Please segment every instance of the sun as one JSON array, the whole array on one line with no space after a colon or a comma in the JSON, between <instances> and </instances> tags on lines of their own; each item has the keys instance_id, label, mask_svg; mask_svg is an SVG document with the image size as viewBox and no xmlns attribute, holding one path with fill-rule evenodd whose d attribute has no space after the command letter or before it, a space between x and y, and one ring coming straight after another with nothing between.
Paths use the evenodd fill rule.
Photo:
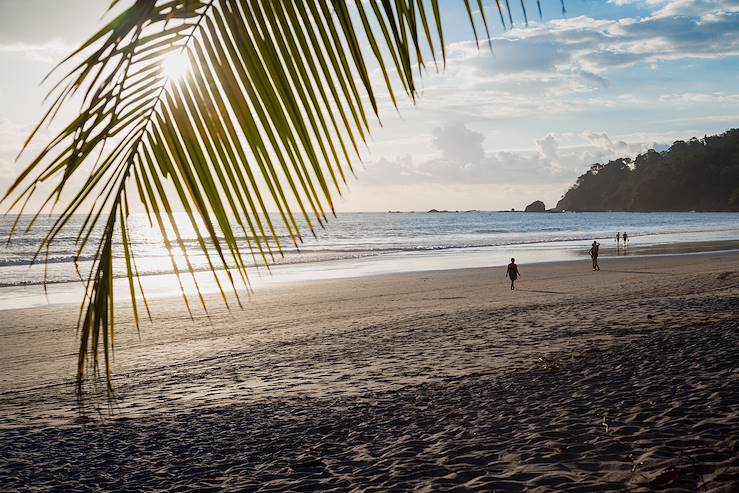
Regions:
<instances>
[{"instance_id":1,"label":"sun","mask_svg":"<svg viewBox=\"0 0 739 493\"><path fill-rule=\"evenodd\" d=\"M172 53L165 58L162 63L162 69L164 74L171 80L178 80L185 76L190 70L190 63L185 53L179 50Z\"/></svg>"}]
</instances>

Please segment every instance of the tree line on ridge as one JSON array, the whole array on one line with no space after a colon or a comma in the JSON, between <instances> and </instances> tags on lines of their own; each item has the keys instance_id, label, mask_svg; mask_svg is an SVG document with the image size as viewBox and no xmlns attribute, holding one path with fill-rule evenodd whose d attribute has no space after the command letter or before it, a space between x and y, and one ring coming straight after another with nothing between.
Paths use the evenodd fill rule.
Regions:
<instances>
[{"instance_id":1,"label":"tree line on ridge","mask_svg":"<svg viewBox=\"0 0 739 493\"><path fill-rule=\"evenodd\" d=\"M556 209L568 211L628 211L632 212L685 211L739 211L739 129L731 129L721 134L675 142L666 150L661 152L651 149L633 159L627 157L610 161L606 164L596 163L578 179L557 204Z\"/></svg>"}]
</instances>

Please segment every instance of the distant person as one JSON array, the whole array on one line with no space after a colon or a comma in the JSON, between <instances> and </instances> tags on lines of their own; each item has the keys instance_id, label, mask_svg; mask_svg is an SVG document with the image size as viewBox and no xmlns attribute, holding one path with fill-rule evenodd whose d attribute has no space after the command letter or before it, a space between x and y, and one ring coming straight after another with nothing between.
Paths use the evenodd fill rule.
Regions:
<instances>
[{"instance_id":1,"label":"distant person","mask_svg":"<svg viewBox=\"0 0 739 493\"><path fill-rule=\"evenodd\" d=\"M624 246L626 246L628 241L628 236L626 232L624 232L623 235L623 240Z\"/></svg>"},{"instance_id":2,"label":"distant person","mask_svg":"<svg viewBox=\"0 0 739 493\"><path fill-rule=\"evenodd\" d=\"M620 242L621 236L620 232L617 232L616 237L617 246L620 246Z\"/></svg>"},{"instance_id":3,"label":"distant person","mask_svg":"<svg viewBox=\"0 0 739 493\"><path fill-rule=\"evenodd\" d=\"M517 266L515 262L515 258L511 258L511 263L507 265L506 277L510 279L511 283L511 290L515 290L515 286L514 284L520 274Z\"/></svg>"},{"instance_id":4,"label":"distant person","mask_svg":"<svg viewBox=\"0 0 739 493\"><path fill-rule=\"evenodd\" d=\"M600 270L598 263L599 248L600 244L596 241L594 241L588 253L591 257L592 261L593 271Z\"/></svg>"}]
</instances>

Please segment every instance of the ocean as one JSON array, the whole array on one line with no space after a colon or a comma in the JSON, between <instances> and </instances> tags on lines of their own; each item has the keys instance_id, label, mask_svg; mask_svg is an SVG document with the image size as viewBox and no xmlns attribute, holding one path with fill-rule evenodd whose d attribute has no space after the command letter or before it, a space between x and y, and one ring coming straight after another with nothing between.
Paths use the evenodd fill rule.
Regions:
<instances>
[{"instance_id":1,"label":"ocean","mask_svg":"<svg viewBox=\"0 0 739 493\"><path fill-rule=\"evenodd\" d=\"M276 256L269 271L255 266L251 271L250 281L253 287L299 281L412 271L504 265L514 256L523 271L528 263L583 259L593 239L601 242L604 256L650 252L649 247L739 240L739 213L545 213L489 212L416 213L341 213L330 219L326 228L317 230L317 238L306 237L298 252L292 245L284 230L278 231L284 248L284 256ZM55 303L78 302L83 289L74 263L76 233L85 217L74 217L49 250L47 264L30 265L41 239L55 218L45 216L27 233L21 233L6 241L15 216L0 216L0 309L20 308ZM170 261L156 226L151 227L145 215L134 215L131 219L130 237L148 296L158 297L176 294L178 290ZM206 259L198 249L195 233L183 216L179 219L185 244L191 247L191 260L202 288L206 292L216 290L208 271ZM79 258L79 272L84 276L90 269L91 245ZM615 234L626 231L630 236L629 248L616 249ZM125 267L119 249L117 275L122 278ZM129 294L121 278L117 290L123 299ZM186 288L191 291L194 287L188 282ZM246 236L241 239L246 250ZM184 267L180 255L178 264Z\"/></svg>"}]
</instances>

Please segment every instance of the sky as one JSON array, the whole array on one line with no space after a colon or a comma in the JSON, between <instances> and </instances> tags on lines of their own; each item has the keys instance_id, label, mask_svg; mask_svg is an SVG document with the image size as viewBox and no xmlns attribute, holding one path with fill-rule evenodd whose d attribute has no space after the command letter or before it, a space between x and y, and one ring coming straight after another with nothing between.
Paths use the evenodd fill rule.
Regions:
<instances>
[{"instance_id":1,"label":"sky","mask_svg":"<svg viewBox=\"0 0 739 493\"><path fill-rule=\"evenodd\" d=\"M559 0L542 0L543 21L535 13L535 2L531 2L528 28L519 21L513 29L502 31L493 2L484 1L485 11L491 22L493 52L477 48L461 1L442 1L448 58L446 70L430 70L423 75L421 94L415 105L404 100L396 111L385 97L380 112L381 124L374 122L372 137L345 194L337 202L337 211L518 209L535 200L542 200L550 208L591 164L638 153L652 147L663 149L675 140L722 132L739 124L739 0L566 0L567 13L562 14ZM44 113L43 98L52 85L40 82L54 65L102 25L108 2L102 0L0 0L0 188L3 192L28 161L29 154L14 160L26 136Z\"/></svg>"}]
</instances>

